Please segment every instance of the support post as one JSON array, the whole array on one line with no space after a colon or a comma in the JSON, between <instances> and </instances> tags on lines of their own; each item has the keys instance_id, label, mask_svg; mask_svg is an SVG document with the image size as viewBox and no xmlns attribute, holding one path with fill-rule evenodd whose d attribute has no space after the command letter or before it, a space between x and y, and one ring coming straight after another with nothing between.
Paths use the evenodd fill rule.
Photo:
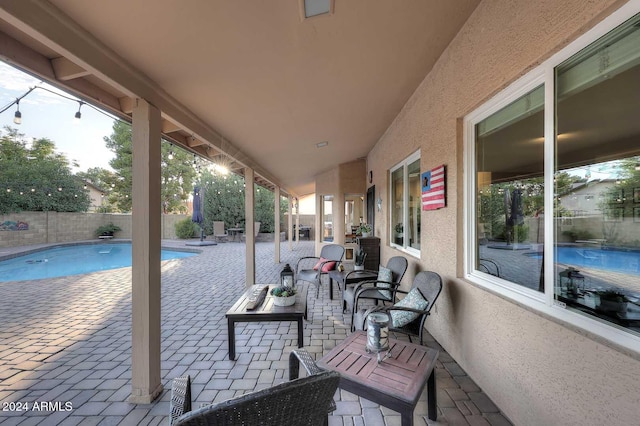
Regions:
<instances>
[{"instance_id":1,"label":"support post","mask_svg":"<svg viewBox=\"0 0 640 426\"><path fill-rule=\"evenodd\" d=\"M300 222L299 205L299 201L296 197L295 201L296 211L295 217L296 223L296 242L299 242L300 238Z\"/></svg>"},{"instance_id":2,"label":"support post","mask_svg":"<svg viewBox=\"0 0 640 426\"><path fill-rule=\"evenodd\" d=\"M292 210L292 198L290 195L288 198L288 234L289 250L292 251L293 245L292 247L293 235L293 231Z\"/></svg>"},{"instance_id":3,"label":"support post","mask_svg":"<svg viewBox=\"0 0 640 426\"><path fill-rule=\"evenodd\" d=\"M254 183L254 170L246 166L244 175L245 181L245 230L246 252L246 286L249 287L255 283L255 206Z\"/></svg>"},{"instance_id":4,"label":"support post","mask_svg":"<svg viewBox=\"0 0 640 426\"><path fill-rule=\"evenodd\" d=\"M275 189L274 194L275 201L274 210L275 219L274 217L275 249L274 251L275 255L274 263L280 263L280 196L280 187L276 185Z\"/></svg>"},{"instance_id":5,"label":"support post","mask_svg":"<svg viewBox=\"0 0 640 426\"><path fill-rule=\"evenodd\" d=\"M159 110L144 100L137 98L133 113L132 136L133 153L132 218L132 371L132 390L129 402L148 404L162 393L160 356L161 324L161 272L160 268L161 232L161 154L161 118Z\"/></svg>"}]
</instances>

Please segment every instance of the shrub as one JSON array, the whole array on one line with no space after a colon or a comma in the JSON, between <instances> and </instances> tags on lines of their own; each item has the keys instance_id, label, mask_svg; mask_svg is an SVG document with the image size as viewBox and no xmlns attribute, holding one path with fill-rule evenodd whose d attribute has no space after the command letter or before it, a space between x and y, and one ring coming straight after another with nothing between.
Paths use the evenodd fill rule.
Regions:
<instances>
[{"instance_id":1,"label":"shrub","mask_svg":"<svg viewBox=\"0 0 640 426\"><path fill-rule=\"evenodd\" d=\"M113 236L115 232L117 232L121 230L120 226L115 225L111 222L108 224L102 225L97 228L96 231L96 236Z\"/></svg>"},{"instance_id":2,"label":"shrub","mask_svg":"<svg viewBox=\"0 0 640 426\"><path fill-rule=\"evenodd\" d=\"M197 231L198 231L197 226L190 218L185 218L175 224L175 231L178 238L183 239L187 239L191 238L195 236Z\"/></svg>"}]
</instances>

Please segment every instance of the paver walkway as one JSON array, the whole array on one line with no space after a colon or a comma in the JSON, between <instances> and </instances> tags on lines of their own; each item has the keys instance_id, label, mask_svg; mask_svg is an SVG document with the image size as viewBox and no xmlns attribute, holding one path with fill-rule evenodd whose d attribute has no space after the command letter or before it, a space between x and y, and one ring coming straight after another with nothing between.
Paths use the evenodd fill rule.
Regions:
<instances>
[{"instance_id":1,"label":"paver walkway","mask_svg":"<svg viewBox=\"0 0 640 426\"><path fill-rule=\"evenodd\" d=\"M228 361L226 320L224 314L242 292L245 280L243 243L228 243L202 248L199 256L162 262L162 376L165 392L158 401L148 405L134 405L127 402L130 391L131 268L43 280L0 283L0 425L168 425L171 378L187 373L193 378L192 393L195 407L280 383L288 378L288 354L297 344L296 323L237 324L236 329L238 361ZM446 352L442 350L436 371L438 392L438 422L427 421L426 395L415 411L415 425L510 425L497 408ZM309 321L304 324L305 347L318 358L349 334L349 315L343 315L338 296L330 302L326 287L318 300L309 295ZM330 425L400 425L400 415L342 390L336 393L337 409L330 418ZM299 257L313 254L313 242L299 242L290 252L286 243L282 247L282 265L273 261L273 243L256 243L257 283L277 282L284 262L294 264ZM164 241L165 246L185 247L183 241ZM442 349L430 336L427 345Z\"/></svg>"}]
</instances>

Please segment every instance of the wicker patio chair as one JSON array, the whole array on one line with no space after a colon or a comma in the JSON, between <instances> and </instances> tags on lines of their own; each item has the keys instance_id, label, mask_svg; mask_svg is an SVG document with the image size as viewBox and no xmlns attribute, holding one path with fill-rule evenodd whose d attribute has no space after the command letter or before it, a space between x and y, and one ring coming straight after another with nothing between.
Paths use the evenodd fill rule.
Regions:
<instances>
[{"instance_id":1,"label":"wicker patio chair","mask_svg":"<svg viewBox=\"0 0 640 426\"><path fill-rule=\"evenodd\" d=\"M437 273L429 271L425 271L417 274L412 285L411 290L416 289L427 303L425 309L417 309L409 307L395 305L386 307L385 310L389 312L398 311L412 312L416 314L416 318L404 325L395 327L393 323L389 323L389 332L407 334L411 342L411 336L415 336L419 337L421 346L423 342L424 323L440 293L442 289L442 279ZM359 300L357 295L354 307L357 312L353 318L352 328L364 330L366 323L366 309L358 309L358 304ZM407 295L409 291L396 290L394 294L403 294Z\"/></svg>"},{"instance_id":2,"label":"wicker patio chair","mask_svg":"<svg viewBox=\"0 0 640 426\"><path fill-rule=\"evenodd\" d=\"M299 259L296 265L295 272L296 281L300 280L308 282L316 286L316 297L319 297L319 290L322 283L322 277L327 274L330 270L335 269L342 261L345 250L343 246L335 244L329 244L322 247L319 257L311 256L303 257ZM307 269L301 268L305 262L310 259L315 259L318 263L311 269Z\"/></svg>"},{"instance_id":3,"label":"wicker patio chair","mask_svg":"<svg viewBox=\"0 0 640 426\"><path fill-rule=\"evenodd\" d=\"M340 380L340 374L326 371L280 384L273 387L250 393L219 403L203 407L199 409L185 413L174 418L174 414L180 414L180 407L186 407L186 399L181 402L178 397L174 402L172 390L171 414L171 426L202 426L206 425L217 426L273 426L326 425L328 421L328 413ZM185 382L185 377L174 379L174 384L178 381L178 388ZM190 382L187 376L186 383ZM176 392L176 396L182 392Z\"/></svg>"},{"instance_id":4,"label":"wicker patio chair","mask_svg":"<svg viewBox=\"0 0 640 426\"><path fill-rule=\"evenodd\" d=\"M346 287L343 291L343 312L347 309L351 309L353 318L353 308L357 292L360 299L375 299L384 302L394 302L393 289L398 287L408 267L408 262L406 258L402 256L395 256L390 258L386 265L387 269L391 270L391 281L380 280L380 276L375 280L362 281L353 286ZM345 278L346 283L351 273L350 273ZM372 271L369 272L377 273L379 271Z\"/></svg>"}]
</instances>

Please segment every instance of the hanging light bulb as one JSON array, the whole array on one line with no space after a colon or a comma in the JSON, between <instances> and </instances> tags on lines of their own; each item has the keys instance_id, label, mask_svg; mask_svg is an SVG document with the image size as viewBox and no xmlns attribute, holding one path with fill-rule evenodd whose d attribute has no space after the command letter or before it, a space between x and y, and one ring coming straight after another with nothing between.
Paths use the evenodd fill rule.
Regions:
<instances>
[{"instance_id":1,"label":"hanging light bulb","mask_svg":"<svg viewBox=\"0 0 640 426\"><path fill-rule=\"evenodd\" d=\"M19 101L17 98L16 103L17 109L14 115L14 117L13 122L18 125L20 125L22 122L22 115L19 109Z\"/></svg>"},{"instance_id":2,"label":"hanging light bulb","mask_svg":"<svg viewBox=\"0 0 640 426\"><path fill-rule=\"evenodd\" d=\"M75 114L75 119L80 120L81 118L81 110L80 112L81 106L85 103L81 101L79 101L79 106L78 110Z\"/></svg>"},{"instance_id":3,"label":"hanging light bulb","mask_svg":"<svg viewBox=\"0 0 640 426\"><path fill-rule=\"evenodd\" d=\"M174 145L170 144L170 151L168 157L169 160L173 160L174 156L173 150L173 146Z\"/></svg>"}]
</instances>

